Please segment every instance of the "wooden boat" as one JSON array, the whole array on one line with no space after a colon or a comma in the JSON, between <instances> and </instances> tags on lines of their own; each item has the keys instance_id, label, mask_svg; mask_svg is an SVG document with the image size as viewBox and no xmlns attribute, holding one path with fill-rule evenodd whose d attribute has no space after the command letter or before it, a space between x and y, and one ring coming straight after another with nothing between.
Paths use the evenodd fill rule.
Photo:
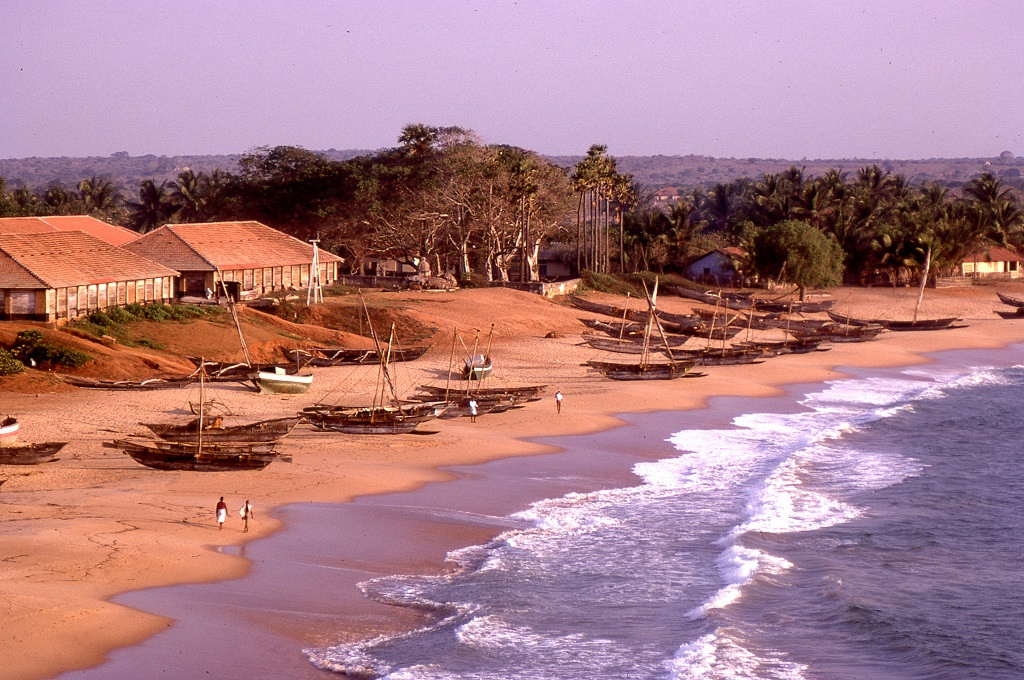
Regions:
<instances>
[{"instance_id":1,"label":"wooden boat","mask_svg":"<svg viewBox=\"0 0 1024 680\"><path fill-rule=\"evenodd\" d=\"M370 364L379 362L382 358L376 349L317 347L313 348L288 350L287 354L289 358L298 363L320 367L328 367L346 365ZM430 346L423 346L412 348L392 348L384 350L384 358L390 362L400 362L411 361L419 358L428 350Z\"/></svg>"},{"instance_id":2,"label":"wooden boat","mask_svg":"<svg viewBox=\"0 0 1024 680\"><path fill-rule=\"evenodd\" d=\"M635 310L624 307L590 301L571 294L568 299L574 307L583 310L615 317L621 320L633 321L645 324L650 313L645 310ZM706 333L706 325L697 315L670 313L658 310L657 314L665 330L676 333L695 334L699 335L702 331Z\"/></svg>"},{"instance_id":3,"label":"wooden boat","mask_svg":"<svg viewBox=\"0 0 1024 680\"><path fill-rule=\"evenodd\" d=\"M809 300L800 301L796 300L786 301L782 300L768 301L760 301L756 302L757 309L767 312L788 312L805 314L825 312L833 308L837 301L834 299L824 299L819 301Z\"/></svg>"},{"instance_id":4,"label":"wooden boat","mask_svg":"<svg viewBox=\"0 0 1024 680\"><path fill-rule=\"evenodd\" d=\"M188 357L197 367L194 380L198 380L198 369L202 368L205 372L205 379L215 381L246 381L254 371L271 371L275 372L279 369L287 374L296 374L299 370L299 365L293 362L264 363L230 362L207 360L196 357Z\"/></svg>"},{"instance_id":5,"label":"wooden boat","mask_svg":"<svg viewBox=\"0 0 1024 680\"><path fill-rule=\"evenodd\" d=\"M631 336L642 337L643 329L643 325L633 322L616 322L593 319L580 318L580 321L593 330L599 331L613 337L627 337Z\"/></svg>"},{"instance_id":6,"label":"wooden boat","mask_svg":"<svg viewBox=\"0 0 1024 680\"><path fill-rule=\"evenodd\" d=\"M727 303L730 309L735 310L750 309L755 302L752 296L740 293L727 293L723 291L714 292L710 290L700 291L690 289L679 286L665 285L664 288L671 294L700 302L712 306L719 304Z\"/></svg>"},{"instance_id":7,"label":"wooden boat","mask_svg":"<svg viewBox=\"0 0 1024 680\"><path fill-rule=\"evenodd\" d=\"M12 416L5 416L0 422L0 446L4 446L12 444L17 441L19 430L19 424L16 418Z\"/></svg>"},{"instance_id":8,"label":"wooden boat","mask_svg":"<svg viewBox=\"0 0 1024 680\"><path fill-rule=\"evenodd\" d=\"M643 338L629 338L621 340L607 336L585 333L582 337L587 344L599 350L630 354L643 354L644 350ZM691 338L678 336L666 336L665 341L670 347L681 347Z\"/></svg>"},{"instance_id":9,"label":"wooden boat","mask_svg":"<svg viewBox=\"0 0 1024 680\"><path fill-rule=\"evenodd\" d=\"M68 442L44 442L42 443L31 443L11 444L0 446L0 465L32 465L56 460L55 456Z\"/></svg>"},{"instance_id":10,"label":"wooden boat","mask_svg":"<svg viewBox=\"0 0 1024 680\"><path fill-rule=\"evenodd\" d=\"M199 444L192 442L176 442L156 440L117 439L102 444L109 448L118 448L141 464L156 469L182 471L216 471L261 470L275 460L290 461L292 457L275 452L276 442L215 442Z\"/></svg>"},{"instance_id":11,"label":"wooden boat","mask_svg":"<svg viewBox=\"0 0 1024 680\"><path fill-rule=\"evenodd\" d=\"M304 408L300 415L316 428L352 434L396 434L411 433L422 423L438 417L448 409L447 402L432 402L398 407L379 406L365 407L317 406Z\"/></svg>"},{"instance_id":12,"label":"wooden boat","mask_svg":"<svg viewBox=\"0 0 1024 680\"><path fill-rule=\"evenodd\" d=\"M493 366L490 356L484 355L475 355L475 356L465 359L460 373L463 380L482 380L491 376Z\"/></svg>"},{"instance_id":13,"label":"wooden boat","mask_svg":"<svg viewBox=\"0 0 1024 680\"><path fill-rule=\"evenodd\" d=\"M829 343L843 343L864 342L874 340L885 329L880 326L853 326L842 324L833 324L813 331L791 330L790 334L799 340L808 339L815 339Z\"/></svg>"},{"instance_id":14,"label":"wooden boat","mask_svg":"<svg viewBox=\"0 0 1024 680\"><path fill-rule=\"evenodd\" d=\"M167 441L194 442L201 438L205 442L270 442L277 441L291 432L299 421L299 417L280 418L233 426L224 426L222 417L196 419L184 424L141 423L160 439Z\"/></svg>"},{"instance_id":15,"label":"wooden boat","mask_svg":"<svg viewBox=\"0 0 1024 680\"><path fill-rule=\"evenodd\" d=\"M532 400L541 398L539 394L546 389L547 385L510 386L503 387L485 388L472 386L467 389L463 388L455 389L440 386L422 385L416 388L425 394L442 399L455 394L467 396L472 395L476 397L478 401L492 396L515 395Z\"/></svg>"},{"instance_id":16,"label":"wooden boat","mask_svg":"<svg viewBox=\"0 0 1024 680\"><path fill-rule=\"evenodd\" d=\"M691 371L693 363L670 362L634 364L607 362L591 360L585 363L612 380L666 380L687 377L701 377L707 374Z\"/></svg>"},{"instance_id":17,"label":"wooden boat","mask_svg":"<svg viewBox=\"0 0 1024 680\"><path fill-rule=\"evenodd\" d=\"M808 353L814 351L828 351L831 347L821 347L824 341L815 337L808 337L800 339L777 341L752 341L739 343L733 347L748 348L754 350L759 350L767 354L775 355L795 353Z\"/></svg>"},{"instance_id":18,"label":"wooden boat","mask_svg":"<svg viewBox=\"0 0 1024 680\"><path fill-rule=\"evenodd\" d=\"M1024 309L1024 298L1003 293L997 291L997 295L1004 304L1015 307L1019 309Z\"/></svg>"},{"instance_id":19,"label":"wooden boat","mask_svg":"<svg viewBox=\"0 0 1024 680\"><path fill-rule=\"evenodd\" d=\"M897 331L932 330L939 330L951 328L958 321L963 320L959 317L951 317L935 319L922 319L915 321L904 320L864 319L853 318L828 310L828 316L838 323L848 323L855 326L880 326L888 330Z\"/></svg>"},{"instance_id":20,"label":"wooden boat","mask_svg":"<svg viewBox=\"0 0 1024 680\"><path fill-rule=\"evenodd\" d=\"M250 374L250 378L261 394L305 394L311 385L313 378L313 374L290 374L281 369L276 369L272 371L257 371Z\"/></svg>"},{"instance_id":21,"label":"wooden boat","mask_svg":"<svg viewBox=\"0 0 1024 680\"><path fill-rule=\"evenodd\" d=\"M89 378L67 375L62 375L63 380L69 384L79 387L118 390L143 390L170 389L188 386L198 381L197 377L187 376L171 378L154 378L143 380L98 380Z\"/></svg>"},{"instance_id":22,"label":"wooden boat","mask_svg":"<svg viewBox=\"0 0 1024 680\"><path fill-rule=\"evenodd\" d=\"M730 347L723 349L717 349L709 348L697 350L685 350L674 353L676 357L689 362L697 366L716 366L763 363L766 359L766 354L764 350L755 348Z\"/></svg>"},{"instance_id":23,"label":"wooden boat","mask_svg":"<svg viewBox=\"0 0 1024 680\"><path fill-rule=\"evenodd\" d=\"M653 292L648 293L645 283L644 288L648 309L641 354L638 362L629 364L625 363L597 361L591 360L584 364L596 370L606 377L617 380L665 380L686 377L694 362L677 362L667 342L664 330L659 319L655 303L657 296L658 282L656 278ZM669 362L650 362L649 357L652 328L657 328L665 352L669 357ZM697 377L691 373L688 377Z\"/></svg>"},{"instance_id":24,"label":"wooden boat","mask_svg":"<svg viewBox=\"0 0 1024 680\"><path fill-rule=\"evenodd\" d=\"M363 309L375 346L378 368L378 383L381 389L375 393L371 406L359 407L320 404L304 408L299 415L320 430L341 432L353 434L394 434L413 433L419 424L438 417L447 407L446 402L434 402L409 405L400 400L382 347L394 347L394 323L391 332L391 340L385 344L379 341L370 318L365 302L360 294ZM393 406L384 406L384 393L385 385L390 389Z\"/></svg>"}]
</instances>

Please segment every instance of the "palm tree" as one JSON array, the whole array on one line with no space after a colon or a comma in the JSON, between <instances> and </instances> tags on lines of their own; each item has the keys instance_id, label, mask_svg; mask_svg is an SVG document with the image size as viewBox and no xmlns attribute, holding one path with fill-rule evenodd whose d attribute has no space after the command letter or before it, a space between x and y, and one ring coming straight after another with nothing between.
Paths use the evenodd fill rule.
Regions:
<instances>
[{"instance_id":1,"label":"palm tree","mask_svg":"<svg viewBox=\"0 0 1024 680\"><path fill-rule=\"evenodd\" d=\"M408 124L403 127L399 136L398 140L406 154L412 157L422 158L430 152L437 137L438 132L436 128L419 123L414 124Z\"/></svg>"},{"instance_id":2,"label":"palm tree","mask_svg":"<svg viewBox=\"0 0 1024 680\"><path fill-rule=\"evenodd\" d=\"M174 209L169 199L166 182L161 182L158 186L153 178L141 181L139 193L140 201L129 203L132 226L135 230L141 233L146 233L167 222Z\"/></svg>"},{"instance_id":3,"label":"palm tree","mask_svg":"<svg viewBox=\"0 0 1024 680\"><path fill-rule=\"evenodd\" d=\"M69 215L83 212L82 208L83 204L80 198L75 194L69 191L61 183L55 183L50 186L42 196L42 202L46 207L46 211L51 214L60 215Z\"/></svg>"},{"instance_id":4,"label":"palm tree","mask_svg":"<svg viewBox=\"0 0 1024 680\"><path fill-rule=\"evenodd\" d=\"M989 171L965 184L963 190L966 195L974 199L976 206L976 213L980 223L984 225L992 239L1003 244L1020 241L1019 233L1024 223L1024 214L1020 209L1017 197L1010 188L1003 187L1000 181Z\"/></svg>"},{"instance_id":5,"label":"palm tree","mask_svg":"<svg viewBox=\"0 0 1024 680\"><path fill-rule=\"evenodd\" d=\"M78 185L78 193L84 205L86 213L94 215L106 215L115 209L121 197L112 182L94 176L88 179L81 180Z\"/></svg>"},{"instance_id":6,"label":"palm tree","mask_svg":"<svg viewBox=\"0 0 1024 680\"><path fill-rule=\"evenodd\" d=\"M175 218L183 222L201 222L207 219L206 209L208 180L203 173L197 174L189 168L180 173L175 181L170 184L170 208Z\"/></svg>"}]
</instances>

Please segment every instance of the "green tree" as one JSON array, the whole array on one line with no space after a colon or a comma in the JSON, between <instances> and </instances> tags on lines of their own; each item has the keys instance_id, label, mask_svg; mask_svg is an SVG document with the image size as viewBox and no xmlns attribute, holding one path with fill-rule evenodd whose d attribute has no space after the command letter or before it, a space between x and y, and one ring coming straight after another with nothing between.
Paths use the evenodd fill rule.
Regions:
<instances>
[{"instance_id":1,"label":"green tree","mask_svg":"<svg viewBox=\"0 0 1024 680\"><path fill-rule=\"evenodd\" d=\"M166 182L156 183L155 179L148 179L140 182L139 197L139 202L129 202L128 206L131 224L132 228L140 233L146 233L164 224L168 221L174 210L173 206L170 200Z\"/></svg>"},{"instance_id":2,"label":"green tree","mask_svg":"<svg viewBox=\"0 0 1024 680\"><path fill-rule=\"evenodd\" d=\"M786 220L766 228L754 238L752 260L755 270L763 277L797 285L802 300L808 287L823 287L837 285L841 282L843 253L837 241L803 221Z\"/></svg>"}]
</instances>

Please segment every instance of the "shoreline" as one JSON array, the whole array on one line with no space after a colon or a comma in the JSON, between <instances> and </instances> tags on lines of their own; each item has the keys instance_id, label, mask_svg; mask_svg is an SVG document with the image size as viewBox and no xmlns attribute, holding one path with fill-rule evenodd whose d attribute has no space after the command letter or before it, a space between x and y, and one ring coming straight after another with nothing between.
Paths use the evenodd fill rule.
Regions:
<instances>
[{"instance_id":1,"label":"shoreline","mask_svg":"<svg viewBox=\"0 0 1024 680\"><path fill-rule=\"evenodd\" d=\"M777 394L754 398L744 396L714 397L704 409L618 414L623 426L593 433L546 438L558 451L526 457L511 457L447 469L454 478L417 489L366 496L344 504L297 504L276 510L284 529L240 551L260 567L234 582L173 586L119 596L117 602L170 616L180 623L179 629L114 653L112 661L91 671L67 673L60 679L111 680L160 666L182 648L197 650L201 659L218 659L215 663L178 662L174 669L190 675L205 673L227 677L285 677L312 680L337 676L314 667L303 650L365 640L379 635L399 634L429 623L431 617L408 608L387 606L360 592L354 584L377 576L441 574L455 567L446 560L450 551L487 543L505 531L528 526L507 516L541 500L602 489L627 488L642 483L632 471L636 463L680 455L665 437L680 430L728 427L738 413L791 412L804 394L825 384L821 382L785 384ZM265 593L286 576L308 584L323 568L349 572L336 581L315 577L318 587L331 594L329 606L315 598L304 599L303 589L288 590L289 611L267 605L284 597L266 598ZM837 380L902 373L906 365L869 367L838 366ZM958 353L1004 355L1009 347L989 350L942 350L939 357L925 356L929 364L960 365L952 357ZM311 537L324 535L319 526L344 527L330 544L310 550ZM251 653L233 655L234 639L260 640ZM368 550L351 538L372 529L377 546ZM337 623L358 622L358 626L323 632ZM245 615L223 613L251 602ZM646 431L653 435L638 445L637 435ZM310 630L322 631L321 637L310 637ZM222 599L216 591L230 591Z\"/></svg>"},{"instance_id":2,"label":"shoreline","mask_svg":"<svg viewBox=\"0 0 1024 680\"><path fill-rule=\"evenodd\" d=\"M295 473L279 463L255 477L226 473L189 479L176 474L160 478L109 453L98 457L75 451L71 459L79 466L42 488L24 491L25 478L15 478L14 492L25 495L16 513L25 514L30 503L70 493L71 498L50 515L17 519L32 531L4 531L0 544L9 559L4 570L18 572L29 549L43 550L37 561L59 562L58 552L81 549L76 539L67 541L61 525L71 518L84 525L84 535L105 540L99 551L108 562L82 580L81 553L63 564L65 578L45 581L40 568L27 577L38 582L17 592L10 605L13 628L3 634L19 650L21 663L0 677L50 677L62 671L94 666L114 650L146 640L171 622L109 602L120 594L184 582L220 583L248 572L250 562L213 545L232 537L228 545L241 546L276 533L285 520L268 520L270 508L305 502L338 503L423 488L430 482L458 479L449 469L553 451L549 437L603 433L627 422L614 414L690 410L706 407L709 399L722 396L753 397L780 395L788 385L821 382L841 376L836 367L898 367L928 362L926 354L945 350L998 348L1024 341L1024 327L1003 320L970 320L975 329L891 334L873 343L835 346L830 352L813 355L787 355L758 366L718 367L708 376L685 386L611 383L582 374L579 368L556 378L544 400L519 411L480 419L478 424L447 420L440 435L394 441L386 436L357 444L338 462L323 436L304 432L296 436L296 458L310 471ZM240 533L220 535L212 520L212 504L218 495L227 495L232 513L244 494L256 497L256 523L246 542ZM535 382L545 367L537 363L538 348L548 346L534 338L506 348L506 360L533 364L521 383ZM77 395L70 417L89 425L89 414L110 395ZM98 493L105 502L87 518L67 517L61 512L77 503L81 507ZM44 419L50 405L48 395L35 395L39 408L25 422ZM562 415L555 416L552 395L556 384L566 396ZM296 399L260 403L270 413L298 403ZM133 506L140 497L150 504L160 498L151 515ZM127 555L142 530L156 535ZM578 358L587 354L563 341L565 356ZM56 596L72 596L62 612L49 602ZM79 469L87 463L100 466L99 480ZM162 401L155 395L142 395L138 400L143 407ZM55 654L56 641L75 639L76 643ZM11 498L9 482L0 496L5 511ZM347 485L321 479L326 474L341 474ZM260 404L247 393L237 397L246 404ZM91 481L93 494L73 486ZM161 552L156 558L145 553L155 547ZM92 436L90 450L104 437ZM443 563L444 551L433 562ZM250 490L257 481L262 491ZM79 631L68 639L68 629Z\"/></svg>"}]
</instances>

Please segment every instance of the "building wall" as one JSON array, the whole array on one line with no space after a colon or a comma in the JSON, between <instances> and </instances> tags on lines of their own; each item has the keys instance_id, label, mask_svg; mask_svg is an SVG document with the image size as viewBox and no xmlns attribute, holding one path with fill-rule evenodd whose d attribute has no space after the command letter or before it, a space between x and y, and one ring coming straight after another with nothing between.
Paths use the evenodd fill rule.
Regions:
<instances>
[{"instance_id":1,"label":"building wall","mask_svg":"<svg viewBox=\"0 0 1024 680\"><path fill-rule=\"evenodd\" d=\"M160 277L153 279L113 282L55 289L8 289L3 291L1 319L22 319L48 321L65 321L77 318L95 310L135 303L168 303L174 300L174 281L172 277Z\"/></svg>"},{"instance_id":2,"label":"building wall","mask_svg":"<svg viewBox=\"0 0 1024 680\"><path fill-rule=\"evenodd\" d=\"M292 288L307 288L309 284L311 263L272 267L226 270L219 272L224 281L238 283L243 297L255 297L272 292ZM326 286L334 283L339 279L336 263L319 263L321 285ZM220 278L215 273L210 281L218 286Z\"/></svg>"},{"instance_id":3,"label":"building wall","mask_svg":"<svg viewBox=\"0 0 1024 680\"><path fill-rule=\"evenodd\" d=\"M963 276L972 276L982 278L1019 278L1021 274L1020 262L1014 261L1008 261L980 262L963 262L961 269Z\"/></svg>"}]
</instances>

